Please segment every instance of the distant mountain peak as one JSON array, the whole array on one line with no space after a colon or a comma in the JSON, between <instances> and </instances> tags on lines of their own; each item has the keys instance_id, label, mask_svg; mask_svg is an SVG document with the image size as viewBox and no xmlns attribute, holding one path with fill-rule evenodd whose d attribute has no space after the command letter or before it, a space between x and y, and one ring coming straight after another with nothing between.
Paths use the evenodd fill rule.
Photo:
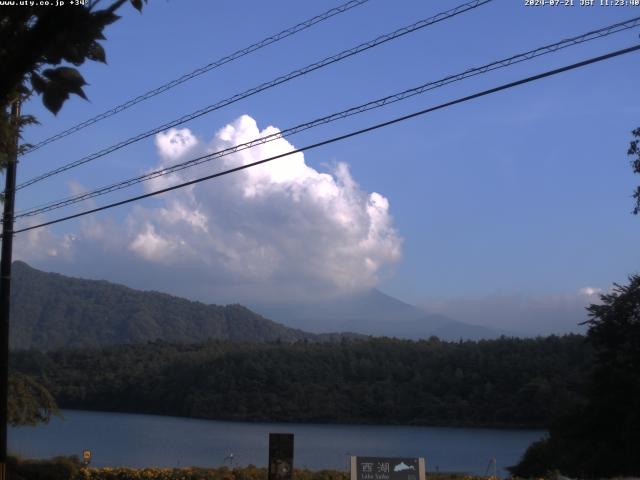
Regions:
<instances>
[{"instance_id":1,"label":"distant mountain peak","mask_svg":"<svg viewBox=\"0 0 640 480\"><path fill-rule=\"evenodd\" d=\"M459 322L444 315L431 313L384 293L374 288L319 301L278 304L252 304L254 309L289 326L317 333L328 331L349 331L369 335L416 339L437 336L445 340L496 338L502 333L488 328Z\"/></svg>"}]
</instances>

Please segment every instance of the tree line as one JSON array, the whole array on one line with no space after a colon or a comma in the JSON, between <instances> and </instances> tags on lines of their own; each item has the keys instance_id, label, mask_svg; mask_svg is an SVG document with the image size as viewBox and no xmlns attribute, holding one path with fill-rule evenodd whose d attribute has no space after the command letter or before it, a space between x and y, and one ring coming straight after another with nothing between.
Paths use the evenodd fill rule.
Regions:
<instances>
[{"instance_id":1,"label":"tree line","mask_svg":"<svg viewBox=\"0 0 640 480\"><path fill-rule=\"evenodd\" d=\"M22 351L12 353L11 364L13 371L31 376L48 388L62 408L172 415L208 419L271 421L413 424L426 425L512 427L547 427L558 413L584 402L587 375L591 365L592 352L582 335L528 339L505 338L483 341L443 342L435 338L418 342L385 338L345 341L334 344L321 344L302 341L295 343L235 343L215 340L193 346L160 342L89 349L64 349L50 352Z\"/></svg>"}]
</instances>

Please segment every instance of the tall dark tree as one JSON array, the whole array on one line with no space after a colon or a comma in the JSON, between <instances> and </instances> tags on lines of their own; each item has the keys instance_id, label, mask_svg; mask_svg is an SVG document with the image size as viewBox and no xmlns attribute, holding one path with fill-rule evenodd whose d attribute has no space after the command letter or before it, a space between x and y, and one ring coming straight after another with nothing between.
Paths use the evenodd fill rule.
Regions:
<instances>
[{"instance_id":1,"label":"tall dark tree","mask_svg":"<svg viewBox=\"0 0 640 480\"><path fill-rule=\"evenodd\" d=\"M601 295L601 304L593 304L588 309L590 318L586 323L589 327L587 338L593 347L595 356L586 405L557 420L547 439L534 444L528 449L519 465L512 469L512 473L521 476L543 475L550 470L557 470L570 475L590 478L640 475L640 411L638 400L640 396L640 275L633 275L626 286L616 285L612 293Z\"/></svg>"},{"instance_id":2,"label":"tall dark tree","mask_svg":"<svg viewBox=\"0 0 640 480\"><path fill-rule=\"evenodd\" d=\"M9 312L16 168L20 133L24 125L35 122L34 117L20 116L20 102L33 93L41 95L44 106L56 115L72 93L86 99L83 87L87 83L76 68L88 60L106 62L105 50L99 42L104 39L103 29L120 18L115 13L127 0L115 0L106 9L93 8L102 2L88 0L88 6L69 4L63 8L41 4L5 6L0 13L0 63L2 70L0 77L0 169L6 169L6 185L2 200L4 204L2 246L0 272L0 479L4 480L6 461L6 425L11 422L12 405L22 407L18 422L43 420L48 418L50 396L46 390L24 378L13 379L13 384L8 378ZM135 9L142 10L143 0L129 0Z\"/></svg>"},{"instance_id":3,"label":"tall dark tree","mask_svg":"<svg viewBox=\"0 0 640 480\"><path fill-rule=\"evenodd\" d=\"M628 155L632 157L631 165L633 170L635 174L640 174L640 128L636 128L632 133L634 140L631 141L628 151ZM634 215L640 214L640 185L635 190L633 197L635 200L635 206L633 210Z\"/></svg>"},{"instance_id":4,"label":"tall dark tree","mask_svg":"<svg viewBox=\"0 0 640 480\"><path fill-rule=\"evenodd\" d=\"M616 285L612 293L601 296L602 304L591 305L588 309L590 314L588 338L595 350L596 360L592 378L588 416L593 432L593 443L599 445L594 455L597 462L596 471L605 473L610 470L612 474L637 476L640 472L640 369L640 276L634 275L627 286Z\"/></svg>"}]
</instances>

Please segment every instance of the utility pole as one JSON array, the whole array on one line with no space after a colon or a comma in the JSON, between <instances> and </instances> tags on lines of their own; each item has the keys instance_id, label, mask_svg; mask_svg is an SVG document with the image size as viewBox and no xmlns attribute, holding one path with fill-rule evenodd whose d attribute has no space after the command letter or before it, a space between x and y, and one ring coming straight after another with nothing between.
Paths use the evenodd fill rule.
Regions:
<instances>
[{"instance_id":1,"label":"utility pole","mask_svg":"<svg viewBox=\"0 0 640 480\"><path fill-rule=\"evenodd\" d=\"M13 144L8 147L4 204L0 273L0 480L6 480L7 445L8 407L9 344L10 292L14 217L17 155L19 135L20 99L16 99L11 106L11 126L14 130L14 137Z\"/></svg>"}]
</instances>

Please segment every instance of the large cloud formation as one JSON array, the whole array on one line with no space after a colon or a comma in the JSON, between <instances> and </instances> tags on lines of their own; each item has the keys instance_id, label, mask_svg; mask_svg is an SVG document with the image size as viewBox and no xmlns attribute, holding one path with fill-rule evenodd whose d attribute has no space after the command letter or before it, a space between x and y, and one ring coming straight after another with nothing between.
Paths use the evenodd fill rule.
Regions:
<instances>
[{"instance_id":1,"label":"large cloud formation","mask_svg":"<svg viewBox=\"0 0 640 480\"><path fill-rule=\"evenodd\" d=\"M401 257L402 240L393 226L388 200L380 193L365 193L353 179L346 164L338 162L329 173L322 173L307 165L302 152L240 171L213 181L200 183L162 196L157 206L134 206L123 224L93 219L85 220L78 231L63 238L53 237L50 232L41 231L26 239L20 256L28 260L40 255L39 264L51 264L55 258L58 270L90 276L103 276L140 287L157 288L213 302L269 299L285 301L288 295L315 297L365 289L376 285L382 272ZM272 126L260 131L254 119L245 115L218 131L211 143L202 142L187 129L172 129L155 137L160 163L154 169L163 168L205 152L212 152L279 132ZM154 179L144 187L151 191L193 178L294 150L286 138L279 139L193 168Z\"/></svg>"}]
</instances>

